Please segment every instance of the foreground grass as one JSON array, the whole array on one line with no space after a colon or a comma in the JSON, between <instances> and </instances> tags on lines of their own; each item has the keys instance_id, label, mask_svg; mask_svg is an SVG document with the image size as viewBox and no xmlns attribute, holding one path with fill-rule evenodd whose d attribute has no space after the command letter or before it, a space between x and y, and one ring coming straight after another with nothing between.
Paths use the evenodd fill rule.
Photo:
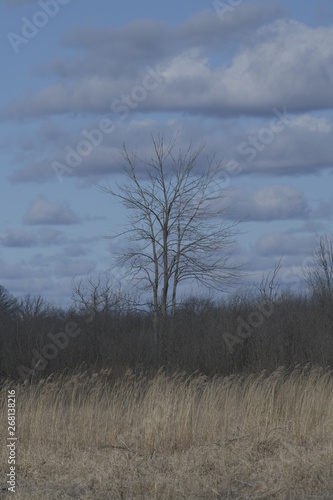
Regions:
<instances>
[{"instance_id":1,"label":"foreground grass","mask_svg":"<svg viewBox=\"0 0 333 500\"><path fill-rule=\"evenodd\" d=\"M6 382L1 389L1 486L5 486L8 469L6 441L7 389L16 389L18 429L17 434L17 499L183 499L204 499L333 498L333 373L317 368L299 368L290 373L281 368L267 377L262 374L211 379L196 375L190 377L180 374L169 377L160 372L153 379L128 373L121 379L113 381L110 372L104 371L90 377L86 374L51 377L36 384L21 386ZM10 492L2 492L0 498L9 498Z\"/></svg>"}]
</instances>

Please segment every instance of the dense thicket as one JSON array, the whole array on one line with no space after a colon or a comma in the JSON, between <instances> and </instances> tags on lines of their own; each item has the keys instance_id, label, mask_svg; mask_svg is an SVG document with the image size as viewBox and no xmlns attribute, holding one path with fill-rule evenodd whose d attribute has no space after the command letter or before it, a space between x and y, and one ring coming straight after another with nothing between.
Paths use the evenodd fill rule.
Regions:
<instances>
[{"instance_id":1,"label":"dense thicket","mask_svg":"<svg viewBox=\"0 0 333 500\"><path fill-rule=\"evenodd\" d=\"M168 326L168 351L167 370L198 371L207 375L216 374L224 375L239 372L272 371L282 365L288 367L298 363L303 365L309 363L325 366L333 366L333 296L315 293L301 294L282 293L271 298L257 291L251 290L245 295L236 294L224 302L216 303L209 300L190 298L179 306L173 319ZM155 371L159 369L153 325L153 316L146 312L139 312L130 307L128 299L108 288L108 293L95 287L93 296L89 298L82 293L72 308L66 311L51 307L42 298L28 296L18 302L1 286L0 293L0 376L20 380L44 378L51 373L80 368L93 372L101 368L111 368L116 376L122 374L129 368L140 371Z\"/></svg>"}]
</instances>

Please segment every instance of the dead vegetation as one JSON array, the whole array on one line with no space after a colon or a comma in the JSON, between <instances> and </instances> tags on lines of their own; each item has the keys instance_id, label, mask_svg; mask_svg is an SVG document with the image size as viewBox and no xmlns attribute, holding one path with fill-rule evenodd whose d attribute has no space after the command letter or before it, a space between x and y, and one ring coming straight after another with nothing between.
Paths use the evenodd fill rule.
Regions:
<instances>
[{"instance_id":1,"label":"dead vegetation","mask_svg":"<svg viewBox=\"0 0 333 500\"><path fill-rule=\"evenodd\" d=\"M7 381L1 388L1 421L6 422L6 390L16 388L18 432L17 457L18 478L16 498L21 499L186 499L263 499L273 498L304 499L317 498L328 499L333 497L333 379L331 371L309 366L289 370L281 368L270 374L242 375L209 378L198 374L189 377L183 373L168 376L161 371L153 378L128 371L124 377L115 379L110 371L105 370L91 376L86 373L51 376L34 384L20 385ZM7 448L2 446L1 477L5 479L7 471ZM6 440L6 427L1 425L1 442ZM0 491L0 498L6 498L10 493Z\"/></svg>"}]
</instances>

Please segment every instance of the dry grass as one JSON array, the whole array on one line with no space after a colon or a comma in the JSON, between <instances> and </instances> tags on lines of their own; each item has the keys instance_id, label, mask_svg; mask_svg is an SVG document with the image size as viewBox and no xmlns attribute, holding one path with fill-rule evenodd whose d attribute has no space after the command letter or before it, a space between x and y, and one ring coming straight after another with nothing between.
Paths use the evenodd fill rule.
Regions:
<instances>
[{"instance_id":1,"label":"dry grass","mask_svg":"<svg viewBox=\"0 0 333 500\"><path fill-rule=\"evenodd\" d=\"M180 374L169 377L159 372L153 379L128 373L115 382L106 370L90 378L85 374L51 377L33 385L21 386L6 382L1 391L1 421L6 422L6 388L16 389L18 426L17 499L171 499L306 499L333 499L333 372L308 367L295 369L291 374L282 368L267 377L263 374L210 379L196 375L190 377ZM8 470L6 446L2 446L1 475L4 487ZM5 443L8 431L3 423L0 431L1 442ZM10 493L3 492L0 498L9 498Z\"/></svg>"}]
</instances>

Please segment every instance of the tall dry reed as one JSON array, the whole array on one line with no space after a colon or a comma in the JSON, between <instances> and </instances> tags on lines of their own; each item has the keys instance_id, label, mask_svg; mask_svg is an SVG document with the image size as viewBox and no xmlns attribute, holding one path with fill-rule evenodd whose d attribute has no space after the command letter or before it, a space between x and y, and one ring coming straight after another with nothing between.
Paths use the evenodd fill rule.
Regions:
<instances>
[{"instance_id":1,"label":"tall dry reed","mask_svg":"<svg viewBox=\"0 0 333 500\"><path fill-rule=\"evenodd\" d=\"M244 475L249 478L256 468L254 454L279 454L282 448L305 449L326 449L326 455L333 459L333 375L331 371L316 367L297 367L293 372L281 368L267 376L263 373L259 374L209 378L196 374L190 376L180 373L168 376L161 371L153 377L128 372L121 379L113 380L111 371L105 370L90 376L85 373L50 377L35 384L16 386L19 454L19 468L24 471L43 466L41 459L29 464L29 457L38 457L39 450L46 449L61 461L65 456L78 457L90 450L121 450L135 456L153 460L158 455L168 456L187 453L202 447L218 447L225 472L247 457ZM6 392L8 388L13 389L13 384L7 380L1 387L1 422L6 420ZM2 425L0 441L4 442L6 429ZM232 473L226 473L225 480L232 481ZM5 464L6 450L2 451ZM253 457L254 462L251 470L250 463Z\"/></svg>"}]
</instances>

